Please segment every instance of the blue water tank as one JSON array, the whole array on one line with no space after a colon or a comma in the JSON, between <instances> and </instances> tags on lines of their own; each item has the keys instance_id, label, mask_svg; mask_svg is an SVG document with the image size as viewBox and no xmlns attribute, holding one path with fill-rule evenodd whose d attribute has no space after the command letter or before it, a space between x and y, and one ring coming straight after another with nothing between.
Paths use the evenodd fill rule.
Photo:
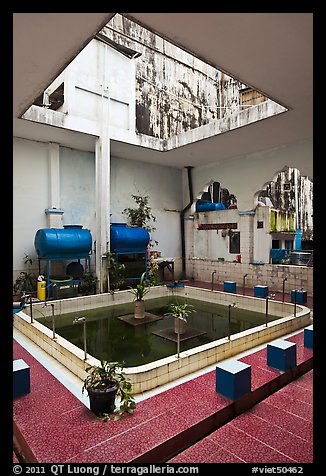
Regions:
<instances>
[{"instance_id":1,"label":"blue water tank","mask_svg":"<svg viewBox=\"0 0 326 476\"><path fill-rule=\"evenodd\" d=\"M208 200L198 200L196 203L196 212L214 211L217 210L225 210L226 208L224 204L219 202L212 202Z\"/></svg>"},{"instance_id":2,"label":"blue water tank","mask_svg":"<svg viewBox=\"0 0 326 476\"><path fill-rule=\"evenodd\" d=\"M130 227L123 223L112 223L110 227L110 244L111 252L122 253L128 253L145 252L150 240L150 236L147 230L141 227Z\"/></svg>"},{"instance_id":3,"label":"blue water tank","mask_svg":"<svg viewBox=\"0 0 326 476\"><path fill-rule=\"evenodd\" d=\"M64 228L49 228L39 229L36 233L34 241L34 245L39 258L48 259L77 259L86 258L90 253L92 245L92 237L90 231L87 229L83 229L82 225L64 225Z\"/></svg>"}]
</instances>

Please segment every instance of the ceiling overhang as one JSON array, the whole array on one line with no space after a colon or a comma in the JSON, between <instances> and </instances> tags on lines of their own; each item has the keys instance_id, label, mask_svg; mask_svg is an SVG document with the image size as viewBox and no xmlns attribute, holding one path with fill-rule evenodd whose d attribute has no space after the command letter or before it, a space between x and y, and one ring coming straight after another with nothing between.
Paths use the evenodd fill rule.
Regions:
<instances>
[{"instance_id":1,"label":"ceiling overhang","mask_svg":"<svg viewBox=\"0 0 326 476\"><path fill-rule=\"evenodd\" d=\"M290 110L286 113L216 136L212 137L166 152L155 151L114 141L111 147L111 153L116 156L177 167L206 165L235 157L283 146L295 142L312 140L313 132L313 72L313 13L126 13L130 18L221 70L254 88ZM14 74L13 87L14 135L39 140L62 140L63 145L75 146L76 133L31 123L18 118L82 49L102 28L115 13L14 13ZM95 138L88 136L79 146L89 150L93 147Z\"/></svg>"}]
</instances>

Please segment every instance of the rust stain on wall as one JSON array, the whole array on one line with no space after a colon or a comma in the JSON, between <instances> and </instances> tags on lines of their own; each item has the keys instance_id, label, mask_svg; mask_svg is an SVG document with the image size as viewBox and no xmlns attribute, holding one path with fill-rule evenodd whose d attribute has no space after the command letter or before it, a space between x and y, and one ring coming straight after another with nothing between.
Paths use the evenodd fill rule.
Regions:
<instances>
[{"instance_id":1,"label":"rust stain on wall","mask_svg":"<svg viewBox=\"0 0 326 476\"><path fill-rule=\"evenodd\" d=\"M291 212L295 214L296 220L295 224L296 228L302 229L302 241L313 241L313 183L311 178L301 175L299 170L291 167L285 166L277 175L276 179L268 184L265 190L260 191L260 197L268 197L276 210Z\"/></svg>"},{"instance_id":2,"label":"rust stain on wall","mask_svg":"<svg viewBox=\"0 0 326 476\"><path fill-rule=\"evenodd\" d=\"M183 132L191 130L232 113L232 110L238 110L240 106L240 91L247 86L232 78L189 54L127 18L117 14L109 23L105 33L113 40L118 43L141 52L141 56L136 61L136 131L141 134L149 135L164 140Z\"/></svg>"}]
</instances>

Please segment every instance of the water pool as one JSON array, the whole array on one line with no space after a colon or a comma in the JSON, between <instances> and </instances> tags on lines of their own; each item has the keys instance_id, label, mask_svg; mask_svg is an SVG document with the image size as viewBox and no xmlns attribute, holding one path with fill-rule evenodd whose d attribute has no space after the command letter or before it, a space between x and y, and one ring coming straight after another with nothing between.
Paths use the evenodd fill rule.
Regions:
<instances>
[{"instance_id":1,"label":"water pool","mask_svg":"<svg viewBox=\"0 0 326 476\"><path fill-rule=\"evenodd\" d=\"M86 317L87 352L98 359L113 361L124 361L128 367L140 366L173 355L177 353L176 335L173 331L174 323L174 318L164 316L168 311L168 306L173 302L181 303L186 302L192 305L196 312L192 313L188 318L188 329L195 331L181 336L180 348L181 352L218 340L228 335L228 306L189 298L171 296L146 300L146 312L162 318L152 322L140 324L138 319L137 325L133 325L118 318L133 313L133 303L128 303L56 315L55 320L56 333L83 350L84 344L83 325L72 323L76 317ZM231 307L231 335L256 327L265 323L265 313L233 307ZM38 319L43 324L51 329L52 321L50 317ZM275 315L268 315L269 323L279 318ZM169 340L168 334L176 336L174 340ZM162 332L171 329L171 333Z\"/></svg>"},{"instance_id":2,"label":"water pool","mask_svg":"<svg viewBox=\"0 0 326 476\"><path fill-rule=\"evenodd\" d=\"M260 319L265 315L266 305L265 299L186 286L170 289L164 286L152 287L146 301L147 311L158 302L157 298L166 298L190 301L190 299L199 300L207 314L201 324L205 323L209 338L213 320L211 309L206 309L206 304L214 306L215 311L222 309L220 320L224 325L223 335L225 335L226 318L229 305L236 301L237 307L231 309L231 338L224 337L183 350L191 341L182 343L182 350L178 356L176 343L164 341L164 348L172 348L172 355L140 365L126 367L126 372L132 383L135 394L149 390L236 355L242 352L281 337L311 324L310 309L302 305L296 305L296 313L292 303L270 300L268 307L269 314L267 327ZM109 326L109 322L97 317L105 308L106 320L111 312L117 316L134 312L129 290L109 293L51 301L51 306L44 306L44 303L34 303L33 308L34 321L30 317L29 306L13 316L15 328L21 332L82 380L86 377L86 368L90 365L100 365L99 359L90 352L95 343L100 348L99 342L109 340L103 334L95 332L96 325ZM75 317L86 317L89 309L93 315L87 317L87 359L85 359L82 341L82 325L78 325L78 336L73 337L78 346L62 336L65 326L68 333ZM260 313L259 324L239 332L235 333L235 320L239 309ZM117 335L117 346L131 347L136 337L125 339L128 345L124 344L120 334ZM51 314L54 310L56 326L56 339L53 338ZM155 352L154 337L150 336L148 340L150 345L150 352ZM112 349L113 333L112 319L110 323L110 340ZM38 320L46 315L46 326ZM239 328L243 329L247 326L245 318ZM129 329L130 334L136 336L139 330L135 329L133 332ZM99 321L92 330L92 321ZM198 311L193 317L198 317ZM273 320L273 316L279 316Z\"/></svg>"}]
</instances>

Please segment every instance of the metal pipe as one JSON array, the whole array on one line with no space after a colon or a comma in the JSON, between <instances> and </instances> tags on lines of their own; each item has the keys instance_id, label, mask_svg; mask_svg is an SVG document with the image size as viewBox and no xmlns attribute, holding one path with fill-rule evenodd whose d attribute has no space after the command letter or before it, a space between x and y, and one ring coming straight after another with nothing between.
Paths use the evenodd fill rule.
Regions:
<instances>
[{"instance_id":1,"label":"metal pipe","mask_svg":"<svg viewBox=\"0 0 326 476\"><path fill-rule=\"evenodd\" d=\"M49 305L52 307L52 316L51 314L52 320L52 325L53 337L51 337L55 340L56 339L55 328L55 324L54 307L54 303L49 303L45 301L43 305L43 307L45 307Z\"/></svg>"},{"instance_id":2,"label":"metal pipe","mask_svg":"<svg viewBox=\"0 0 326 476\"><path fill-rule=\"evenodd\" d=\"M87 347L86 330L86 320L84 317L83 328L84 345L84 359L86 362L87 356Z\"/></svg>"},{"instance_id":3,"label":"metal pipe","mask_svg":"<svg viewBox=\"0 0 326 476\"><path fill-rule=\"evenodd\" d=\"M32 298L32 293L30 294L26 294L26 293L24 290L21 298L21 302L27 302L27 300L29 300L30 310L31 324L33 324L33 315Z\"/></svg>"},{"instance_id":4,"label":"metal pipe","mask_svg":"<svg viewBox=\"0 0 326 476\"><path fill-rule=\"evenodd\" d=\"M35 322L33 320L33 312L32 299L32 295L29 296L30 311L31 323Z\"/></svg>"},{"instance_id":5,"label":"metal pipe","mask_svg":"<svg viewBox=\"0 0 326 476\"><path fill-rule=\"evenodd\" d=\"M285 296L285 282L287 281L287 277L286 276L283 280L282 295L282 301L284 304Z\"/></svg>"},{"instance_id":6,"label":"metal pipe","mask_svg":"<svg viewBox=\"0 0 326 476\"><path fill-rule=\"evenodd\" d=\"M245 278L247 277L247 273L246 272L243 276L243 295L245 295Z\"/></svg>"},{"instance_id":7,"label":"metal pipe","mask_svg":"<svg viewBox=\"0 0 326 476\"><path fill-rule=\"evenodd\" d=\"M52 303L50 303L52 310L52 323L53 337L54 341L56 339L55 330L55 323L54 308L54 304Z\"/></svg>"},{"instance_id":8,"label":"metal pipe","mask_svg":"<svg viewBox=\"0 0 326 476\"><path fill-rule=\"evenodd\" d=\"M179 360L180 348L180 336L179 327L178 325L177 340L177 357Z\"/></svg>"},{"instance_id":9,"label":"metal pipe","mask_svg":"<svg viewBox=\"0 0 326 476\"><path fill-rule=\"evenodd\" d=\"M86 318L84 317L77 317L73 320L73 324L83 322L83 331L84 349L84 361L86 361L87 357L87 344L86 327Z\"/></svg>"},{"instance_id":10,"label":"metal pipe","mask_svg":"<svg viewBox=\"0 0 326 476\"><path fill-rule=\"evenodd\" d=\"M266 300L265 317L265 325L267 328L268 324L268 303L269 299L274 299L275 297L275 293L271 294L272 295L266 296Z\"/></svg>"},{"instance_id":11,"label":"metal pipe","mask_svg":"<svg viewBox=\"0 0 326 476\"><path fill-rule=\"evenodd\" d=\"M185 278L186 272L186 261L185 238L185 231L184 220L185 212L190 209L193 201L193 192L192 179L192 175L191 171L193 167L191 166L187 166L186 169L187 169L188 179L189 198L189 202L181 212L180 216L181 232L181 243L182 265L182 272L183 278Z\"/></svg>"},{"instance_id":12,"label":"metal pipe","mask_svg":"<svg viewBox=\"0 0 326 476\"><path fill-rule=\"evenodd\" d=\"M214 286L213 282L214 278L214 274L216 274L216 270L215 269L212 273L211 282L211 288L212 292L214 290Z\"/></svg>"},{"instance_id":13,"label":"metal pipe","mask_svg":"<svg viewBox=\"0 0 326 476\"><path fill-rule=\"evenodd\" d=\"M233 303L228 305L228 340L230 340L231 332L231 307L235 307L236 305L236 304L234 301Z\"/></svg>"}]
</instances>

